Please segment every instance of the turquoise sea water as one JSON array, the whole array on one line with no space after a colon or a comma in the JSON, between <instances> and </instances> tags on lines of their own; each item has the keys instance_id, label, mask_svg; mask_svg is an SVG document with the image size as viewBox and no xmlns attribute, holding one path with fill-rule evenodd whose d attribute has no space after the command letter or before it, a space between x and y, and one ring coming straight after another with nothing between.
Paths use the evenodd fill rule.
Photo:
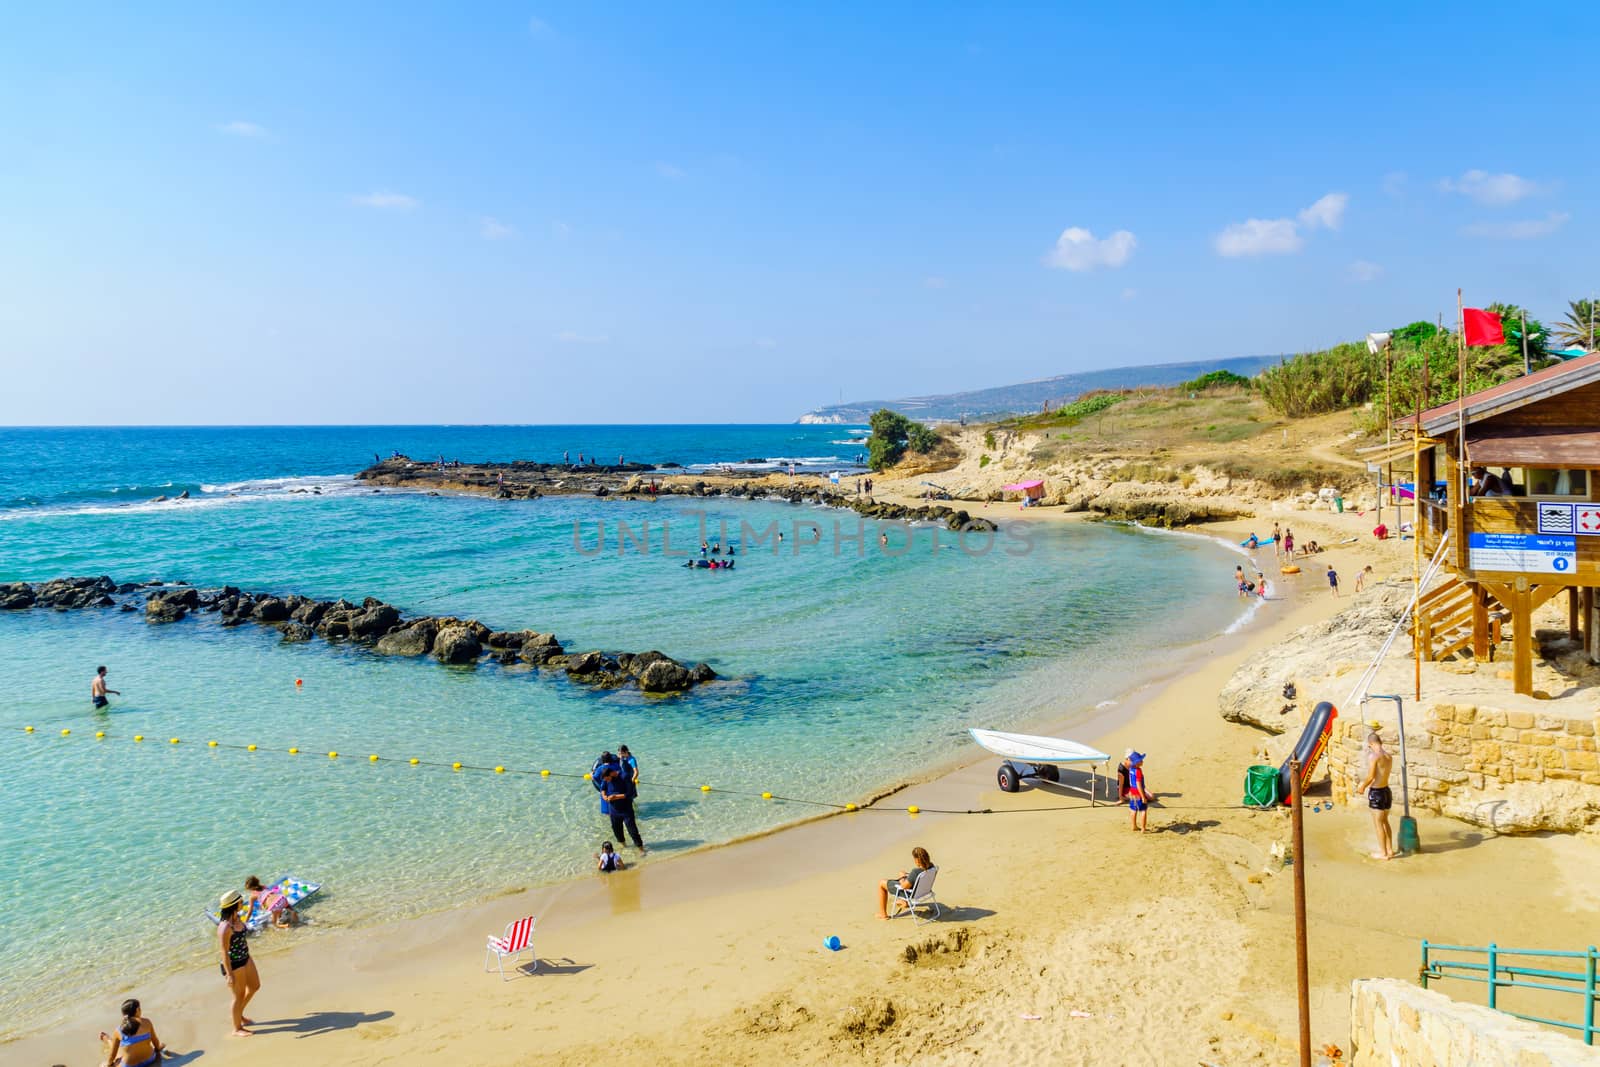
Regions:
<instances>
[{"instance_id":1,"label":"turquoise sea water","mask_svg":"<svg viewBox=\"0 0 1600 1067\"><path fill-rule=\"evenodd\" d=\"M699 783L837 802L859 799L969 748L967 726L1017 724L1093 706L1124 689L1130 670L1226 627L1239 609L1229 579L1234 557L1208 540L1097 526L1006 528L990 547L925 527L879 551L878 528L845 511L747 501L633 503L573 498L512 501L365 491L347 480L375 452L553 460L564 446L688 464L805 456L819 469L842 464L857 450L844 427L784 427L292 429L0 431L0 581L105 573L122 582L159 578L324 596L379 596L410 612L472 615L497 628L554 630L572 649L650 650L711 663L725 679L677 699L595 692L522 668L448 668L323 642L284 646L271 629L223 629L205 614L162 627L118 610L0 612L0 820L0 1016L11 1033L43 1025L78 997L106 995L106 958L122 981L212 962L200 909L247 875L293 872L329 887L308 913L321 924L358 923L433 910L512 888L579 876L609 829L582 780L408 766L406 759L582 773L601 749L627 742L642 760L641 827L659 857L813 814L805 805L698 791ZM748 544L735 572L690 571L660 553L666 526L675 546L699 545L702 526L786 531L782 551ZM105 713L88 708L88 680L101 662L122 694ZM618 552L618 521L638 538L649 523L649 552ZM122 503L182 487L195 497L177 504ZM98 922L93 952L85 951L79 918ZM260 750L207 749L208 739Z\"/></svg>"}]
</instances>

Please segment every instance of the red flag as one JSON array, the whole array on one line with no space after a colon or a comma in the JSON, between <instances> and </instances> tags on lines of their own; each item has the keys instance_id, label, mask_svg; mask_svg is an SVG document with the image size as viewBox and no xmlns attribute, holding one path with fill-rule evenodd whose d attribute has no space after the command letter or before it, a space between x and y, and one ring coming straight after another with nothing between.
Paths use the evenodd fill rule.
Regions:
<instances>
[{"instance_id":1,"label":"red flag","mask_svg":"<svg viewBox=\"0 0 1600 1067\"><path fill-rule=\"evenodd\" d=\"M1505 339L1500 316L1496 313L1474 308L1465 308L1462 313L1466 346L1486 346L1504 344Z\"/></svg>"}]
</instances>

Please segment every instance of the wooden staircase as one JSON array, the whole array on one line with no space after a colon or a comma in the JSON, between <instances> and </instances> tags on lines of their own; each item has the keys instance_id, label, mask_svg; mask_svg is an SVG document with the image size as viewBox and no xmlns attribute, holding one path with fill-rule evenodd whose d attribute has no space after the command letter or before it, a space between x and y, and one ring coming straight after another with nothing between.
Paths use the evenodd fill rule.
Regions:
<instances>
[{"instance_id":1,"label":"wooden staircase","mask_svg":"<svg viewBox=\"0 0 1600 1067\"><path fill-rule=\"evenodd\" d=\"M1494 596L1480 586L1465 582L1455 575L1450 575L1443 582L1420 597L1416 606L1422 644L1427 659L1435 661L1442 660L1473 645L1473 606L1475 597L1481 594L1487 601L1490 657L1502 638L1502 625L1511 615Z\"/></svg>"}]
</instances>

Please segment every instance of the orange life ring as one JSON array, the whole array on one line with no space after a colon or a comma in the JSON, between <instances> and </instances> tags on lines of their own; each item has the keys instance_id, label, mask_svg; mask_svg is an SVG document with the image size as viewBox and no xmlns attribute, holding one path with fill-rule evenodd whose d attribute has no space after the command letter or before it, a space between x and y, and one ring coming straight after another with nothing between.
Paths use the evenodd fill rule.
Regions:
<instances>
[{"instance_id":1,"label":"orange life ring","mask_svg":"<svg viewBox=\"0 0 1600 1067\"><path fill-rule=\"evenodd\" d=\"M1301 568L1299 566L1290 564L1281 567L1281 573L1286 575L1297 574L1301 573Z\"/></svg>"}]
</instances>

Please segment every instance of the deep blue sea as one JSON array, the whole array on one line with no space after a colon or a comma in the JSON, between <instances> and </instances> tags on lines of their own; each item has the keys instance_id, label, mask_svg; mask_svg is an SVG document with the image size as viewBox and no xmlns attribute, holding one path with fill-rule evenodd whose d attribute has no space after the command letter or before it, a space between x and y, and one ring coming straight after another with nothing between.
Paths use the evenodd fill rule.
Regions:
<instances>
[{"instance_id":1,"label":"deep blue sea","mask_svg":"<svg viewBox=\"0 0 1600 1067\"><path fill-rule=\"evenodd\" d=\"M642 760L641 820L653 861L815 813L759 794L852 802L969 749L968 726L1015 726L1087 713L1127 689L1130 673L1229 626L1238 612L1228 550L1206 539L1098 525L1026 524L966 544L927 526L880 552L877 527L848 512L762 501L637 502L552 497L527 502L368 489L350 475L391 449L428 459L559 461L563 452L688 466L754 462L848 471L864 433L840 426L479 427L0 429L0 581L94 574L390 601L408 612L472 616L496 628L554 630L572 649L659 650L685 661L707 660L724 679L674 699L597 692L524 668L446 667L319 641L287 646L265 627L222 628L207 614L162 627L116 610L0 612L0 937L0 1034L43 1026L76 997L105 994L102 960L116 959L121 980L209 964L211 945L199 911L248 875L297 874L328 886L307 914L324 926L388 919L582 874L608 829L587 782L515 771L584 772L602 749L626 742ZM788 532L782 547L749 545L734 572L687 570L660 549L774 527ZM108 711L91 711L87 691L95 665L107 664L117 696ZM96 944L86 952L77 916L95 916ZM451 762L514 772L450 771ZM757 794L701 793L701 783Z\"/></svg>"}]
</instances>

